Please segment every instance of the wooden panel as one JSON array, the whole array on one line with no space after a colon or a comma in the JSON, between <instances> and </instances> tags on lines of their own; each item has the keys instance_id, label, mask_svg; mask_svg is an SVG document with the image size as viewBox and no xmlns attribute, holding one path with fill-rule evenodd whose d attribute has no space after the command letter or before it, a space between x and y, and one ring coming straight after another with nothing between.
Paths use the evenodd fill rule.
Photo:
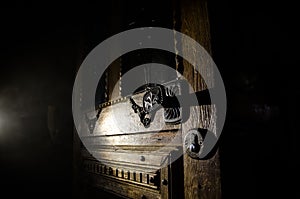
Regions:
<instances>
[{"instance_id":1,"label":"wooden panel","mask_svg":"<svg viewBox=\"0 0 300 199\"><path fill-rule=\"evenodd\" d=\"M93 181L89 184L91 184L105 190L124 197L129 198L147 198L158 199L162 198L160 195L159 191L157 191L140 186L128 183L125 183L120 180L114 179L109 179L109 180L105 177L101 177L93 175L90 175L90 179Z\"/></svg>"},{"instance_id":2,"label":"wooden panel","mask_svg":"<svg viewBox=\"0 0 300 199\"><path fill-rule=\"evenodd\" d=\"M171 146L179 146L182 144L181 139L181 132L179 131L169 131L167 132L152 132L133 134L128 135L128 134L119 135L111 136L91 136L83 137L82 139L87 145L92 146L109 146L113 145L116 147L132 146L136 145L144 147L147 146L166 146L164 145L168 144Z\"/></svg>"},{"instance_id":3,"label":"wooden panel","mask_svg":"<svg viewBox=\"0 0 300 199\"><path fill-rule=\"evenodd\" d=\"M135 163L141 165L147 165L152 166L150 165L157 166L164 166L166 157L162 153L161 155L155 152L151 153L146 153L142 152L140 153L132 151L125 151L121 152L113 151L110 152L106 151L96 151L92 152L93 156L97 158L98 160L115 161L127 163Z\"/></svg>"},{"instance_id":4,"label":"wooden panel","mask_svg":"<svg viewBox=\"0 0 300 199\"><path fill-rule=\"evenodd\" d=\"M103 164L98 161L94 159L86 159L83 163L83 169L88 172L96 174L100 174L113 179L118 179L122 181L123 182L128 182L139 185L158 190L160 187L160 173L159 171L151 172L143 170L134 170L136 169L130 167L126 168L121 166L105 164Z\"/></svg>"},{"instance_id":5,"label":"wooden panel","mask_svg":"<svg viewBox=\"0 0 300 199\"><path fill-rule=\"evenodd\" d=\"M217 152L213 157L207 160L198 160L190 158L187 154L184 155L184 194L186 199L190 199L199 198L203 199L210 198L221 198L220 170L219 169L219 157ZM209 25L206 0L192 1L185 1L181 0L180 12L181 14L181 32L188 35L197 41L209 52L211 52L210 42ZM207 126L204 124L208 124L211 117L215 120L216 118L216 108L212 106L202 106L198 107L191 107L190 112L191 116L195 120L188 120L182 127L183 138L189 130L195 127L195 121L200 120L201 126ZM209 82L204 82L200 75L196 73L192 66L187 62L183 60L184 69L183 74L189 81L195 91L199 91L213 87L213 80ZM182 52L183 50L184 55L193 56L196 54L191 46L183 46ZM212 77L214 73L203 66L199 70ZM216 129L214 128L210 129L214 134Z\"/></svg>"},{"instance_id":6,"label":"wooden panel","mask_svg":"<svg viewBox=\"0 0 300 199\"><path fill-rule=\"evenodd\" d=\"M168 198L168 184L161 184L162 179L168 179L168 167L166 167L159 172L151 173L143 171L138 172L117 167L111 167L107 165L101 165L98 161L94 160L85 160L83 164L83 169L87 171L87 184L98 187L105 190L124 197L135 198L160 198L164 199Z\"/></svg>"},{"instance_id":7,"label":"wooden panel","mask_svg":"<svg viewBox=\"0 0 300 199\"><path fill-rule=\"evenodd\" d=\"M139 107L143 107L143 100L144 96L147 92L147 90L135 94L131 96L123 97L98 105L99 111L98 115L94 110L87 111L81 125L83 129L91 129L88 131L83 131L80 137L107 135L117 135L138 133L153 132L172 130L176 130L180 128L180 124L176 124L176 122L180 121L181 117L182 108L175 108L171 105L174 99L169 94L174 94L179 97L188 97L186 91L184 94L183 91L187 86L184 80L174 80L161 84L165 87L159 90L161 95L166 96L164 100L169 101L169 105L166 101L164 104L165 109L161 107L160 109L153 111L146 115L152 115L150 125L146 127L142 123L138 113L131 107L133 107L132 100ZM95 117L99 115L98 119ZM130 101L131 97L132 101Z\"/></svg>"},{"instance_id":8,"label":"wooden panel","mask_svg":"<svg viewBox=\"0 0 300 199\"><path fill-rule=\"evenodd\" d=\"M116 135L138 133L153 132L171 130L175 130L179 129L179 124L166 124L164 120L163 113L164 110L162 108L157 111L153 120L148 128L145 128L141 122L139 117L137 113L134 113L134 109L133 111L132 106L129 99L122 102L103 108L101 112L100 116L96 123L93 132L87 131L82 132L82 137L92 136L107 135ZM87 122L83 122L81 127L88 130L89 127ZM97 116L93 113L87 113L91 118L95 118Z\"/></svg>"}]
</instances>

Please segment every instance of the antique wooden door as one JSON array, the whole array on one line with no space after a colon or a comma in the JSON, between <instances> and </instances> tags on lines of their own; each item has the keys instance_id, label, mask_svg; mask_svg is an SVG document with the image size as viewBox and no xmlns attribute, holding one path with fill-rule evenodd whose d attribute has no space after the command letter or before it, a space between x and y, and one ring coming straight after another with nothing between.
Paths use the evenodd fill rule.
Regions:
<instances>
[{"instance_id":1,"label":"antique wooden door","mask_svg":"<svg viewBox=\"0 0 300 199\"><path fill-rule=\"evenodd\" d=\"M192 87L194 92L200 92L213 87L213 71L205 68L201 70L208 74L212 77L210 82L204 82L200 74L195 70L191 64L177 55L163 51L150 49L145 49L126 54L115 60L105 72L100 81L98 87L99 92L95 95L97 114L86 109L85 124L86 134L79 139L75 136L74 142L75 180L86 187L90 186L107 193L109 197L134 198L221 198L221 189L218 150L214 151L209 157L203 160L196 159L185 153L185 139L192 128L206 129L212 118L216 118L216 106L206 103L189 107L189 120L183 122L182 110L173 99L174 95L189 94L190 90L181 79L186 79ZM198 1L174 1L169 4L172 11L172 28L189 36L198 42L210 53L210 45L209 22L207 10L207 4L205 0ZM193 55L195 49L187 45L182 45L180 50L186 55ZM126 78L126 74L135 68L139 71L138 75L132 80L132 76ZM138 83L140 87L134 89L126 89L131 80ZM157 109L156 104L164 104L166 98L171 99L171 103ZM172 71L162 67L158 67L157 63L170 66ZM155 109L155 113L149 117L148 113ZM200 126L195 126L195 121L200 121ZM161 81L153 83L153 77ZM85 146L81 142L90 146L88 151ZM175 53L177 47L174 40ZM209 131L215 132L215 127Z\"/></svg>"}]
</instances>

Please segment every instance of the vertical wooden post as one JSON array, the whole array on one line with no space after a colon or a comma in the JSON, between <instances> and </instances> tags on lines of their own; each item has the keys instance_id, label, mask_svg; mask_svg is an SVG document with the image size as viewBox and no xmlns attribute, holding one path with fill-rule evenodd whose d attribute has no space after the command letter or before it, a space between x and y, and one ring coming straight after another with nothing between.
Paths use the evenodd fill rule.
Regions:
<instances>
[{"instance_id":1,"label":"vertical wooden post","mask_svg":"<svg viewBox=\"0 0 300 199\"><path fill-rule=\"evenodd\" d=\"M221 198L221 182L220 177L219 156L217 151L212 157L206 160L198 160L190 158L186 153L184 156L184 194L186 199L193 199L197 198L206 199L216 199ZM180 14L181 26L180 31L189 36L198 42L211 54L209 18L208 17L207 4L206 0L197 0L199 1L186 0L188 1L180 0ZM194 124L196 120L200 120L203 129L205 127L205 123L212 117L216 118L216 108L212 105L208 106L192 107L190 111L193 121L188 122L182 126L183 139L187 132ZM202 74L197 74L193 67L183 59L183 75L189 80L195 92L206 89L207 87L213 87L213 79L209 82L204 82L200 75ZM183 53L189 56L195 55L194 50L191 46L183 46L182 48ZM213 75L213 71L208 71L208 69L201 70Z\"/></svg>"}]
</instances>

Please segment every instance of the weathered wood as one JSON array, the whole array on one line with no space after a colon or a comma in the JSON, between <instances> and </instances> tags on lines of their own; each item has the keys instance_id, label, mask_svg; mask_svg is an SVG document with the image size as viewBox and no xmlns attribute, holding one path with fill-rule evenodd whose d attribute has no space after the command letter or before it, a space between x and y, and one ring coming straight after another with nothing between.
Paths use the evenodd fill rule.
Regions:
<instances>
[{"instance_id":1,"label":"weathered wood","mask_svg":"<svg viewBox=\"0 0 300 199\"><path fill-rule=\"evenodd\" d=\"M168 196L171 196L171 193L169 193L169 187L172 182L170 182L169 171L169 166L162 168L161 171L161 176L160 181L161 185L160 187L161 193L161 197L162 199L166 199L170 197Z\"/></svg>"},{"instance_id":2,"label":"weathered wood","mask_svg":"<svg viewBox=\"0 0 300 199\"><path fill-rule=\"evenodd\" d=\"M127 168L119 166L110 165L104 164L102 164L95 160L90 160L88 159L83 162L83 169L91 173L103 175L113 179L118 179L122 181L144 186L149 188L158 189L160 188L160 172L153 172L138 170L134 170L134 168Z\"/></svg>"},{"instance_id":3,"label":"weathered wood","mask_svg":"<svg viewBox=\"0 0 300 199\"><path fill-rule=\"evenodd\" d=\"M219 169L219 157L217 152L213 157L207 160L198 160L190 158L186 153L184 156L184 193L186 199L192 199L199 198L203 199L208 198L221 198L220 170ZM192 1L184 1L182 0L180 8L181 18L181 32L191 37L201 44L208 52L211 52L209 26L209 22L207 10L207 4L206 0ZM195 127L195 124L198 119L203 126L208 123L211 117L216 121L215 107L211 106L202 106L198 107L191 107L190 113L193 120L189 120L182 125L182 134L183 138L190 129ZM184 65L183 75L186 77L193 87L194 91L198 91L213 87L213 79L209 82L204 82L199 73L196 73L193 67L187 62L183 60L183 67ZM185 45L182 50L185 56L195 56L194 49L190 46ZM205 66L199 66L203 68L199 70L210 75L212 78L213 71L209 71ZM214 134L215 132L215 128L211 129Z\"/></svg>"},{"instance_id":4,"label":"weathered wood","mask_svg":"<svg viewBox=\"0 0 300 199\"><path fill-rule=\"evenodd\" d=\"M84 141L85 145L86 144L92 147L92 146L99 147L109 146L113 145L117 148L121 148L127 146L140 146L146 148L147 146L150 147L160 147L164 146L168 144L168 146L179 146L182 144L180 132L176 131L169 131L165 132L151 132L131 134L123 134L108 136L89 136L80 138Z\"/></svg>"},{"instance_id":5,"label":"weathered wood","mask_svg":"<svg viewBox=\"0 0 300 199\"><path fill-rule=\"evenodd\" d=\"M128 198L161 198L160 194L158 190L151 189L128 182L118 179L109 178L105 176L101 176L92 174L89 174L89 179L90 179L88 183L93 186L100 187L98 188L103 189L117 195Z\"/></svg>"},{"instance_id":6,"label":"weathered wood","mask_svg":"<svg viewBox=\"0 0 300 199\"><path fill-rule=\"evenodd\" d=\"M82 128L87 129L85 134L81 134L81 138L87 145L93 149L93 156L82 149L83 165L87 170L87 179L89 179L89 184L105 190L117 195L132 198L181 198L183 194L185 198L221 198L220 175L218 153L208 160L195 160L185 155L178 164L174 167L166 165L168 159L171 151L182 150L182 140L190 128L195 126L197 120L200 120L200 128L206 128L210 122L210 118L216 118L216 107L208 105L197 107L191 107L190 112L191 115L188 121L181 125L166 125L163 119L163 109L160 109L151 123L149 128L145 128L141 122L139 117L133 110L129 101L125 101L102 109L99 120L91 133L87 124L83 124ZM181 26L179 31L190 36L196 40L210 52L210 44L209 27L206 4L206 0L194 1L185 1L181 0L180 11ZM200 75L196 73L194 69L187 62L183 61L183 74L190 82L193 87L194 91L199 91L213 87L213 81L209 82L204 82ZM110 99L116 99L119 95L118 89L112 91L119 78L119 70L120 60L117 60L112 66L109 72L108 92ZM184 45L182 51L190 56L194 55L193 48ZM159 175L155 172L160 172L159 181L159 186L148 180L152 177ZM207 70L204 66L201 71L212 76L214 72ZM184 187L179 184L184 177ZM156 151L162 147L166 147L164 151ZM77 148L80 143L79 139L76 140ZM182 195L174 195L181 191ZM210 131L215 132L214 126ZM140 103L139 98L135 102ZM101 161L95 161L95 157ZM180 175L183 171L184 175ZM162 165L166 167L161 168Z\"/></svg>"},{"instance_id":7,"label":"weathered wood","mask_svg":"<svg viewBox=\"0 0 300 199\"><path fill-rule=\"evenodd\" d=\"M125 151L121 152L111 151L94 151L90 153L92 153L94 157L95 157L99 160L114 161L129 163L133 163L142 165L146 165L151 166L151 165L156 166L165 166L163 165L167 163L164 160L166 159L165 155L161 154L157 154L156 152L150 153L144 153L140 152L140 153L132 151Z\"/></svg>"},{"instance_id":8,"label":"weathered wood","mask_svg":"<svg viewBox=\"0 0 300 199\"><path fill-rule=\"evenodd\" d=\"M88 131L84 132L82 136L108 135L116 135L136 133L143 132L147 132L165 130L170 130L179 129L179 125L169 125L171 124L166 125L164 121L163 114L163 109L159 109L156 113L154 119L148 128L145 128L141 122L139 117L137 113L135 113L131 106L132 106L129 100L107 107L102 110L99 118L97 122L94 130L92 134ZM83 126L83 128L88 128L88 126ZM87 125L86 123L82 125Z\"/></svg>"},{"instance_id":9,"label":"weathered wood","mask_svg":"<svg viewBox=\"0 0 300 199\"><path fill-rule=\"evenodd\" d=\"M158 198L167 199L169 194L168 191L168 183L169 167L166 167L156 172L152 172L132 170L132 167L128 168L124 168L119 166L114 166L100 163L94 159L86 159L83 163L83 168L86 172L86 183L90 186L95 186L117 195L124 197L135 198Z\"/></svg>"}]
</instances>

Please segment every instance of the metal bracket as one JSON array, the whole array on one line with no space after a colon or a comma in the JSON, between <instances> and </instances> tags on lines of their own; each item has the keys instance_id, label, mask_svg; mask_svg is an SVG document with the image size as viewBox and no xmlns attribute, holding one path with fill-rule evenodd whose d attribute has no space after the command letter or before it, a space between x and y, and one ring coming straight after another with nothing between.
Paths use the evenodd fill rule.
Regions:
<instances>
[{"instance_id":1,"label":"metal bracket","mask_svg":"<svg viewBox=\"0 0 300 199\"><path fill-rule=\"evenodd\" d=\"M149 127L151 120L151 114L149 118L149 113L146 112L143 107L141 107L138 105L136 103L131 97L130 100L130 101L132 105L132 109L133 109L135 113L137 113L140 119L140 120L144 126L145 128Z\"/></svg>"},{"instance_id":2,"label":"metal bracket","mask_svg":"<svg viewBox=\"0 0 300 199\"><path fill-rule=\"evenodd\" d=\"M173 123L171 124L177 123L181 121L181 112L179 103L177 99L176 100L176 95L178 95L180 89L178 84L172 84L167 86L157 85L153 85L145 89L145 93L142 102L143 106L138 106L131 96L130 100L133 109L135 113L138 113L141 121L145 127L149 127L152 119L153 119L156 112L159 108L164 107L164 121L167 123Z\"/></svg>"}]
</instances>

